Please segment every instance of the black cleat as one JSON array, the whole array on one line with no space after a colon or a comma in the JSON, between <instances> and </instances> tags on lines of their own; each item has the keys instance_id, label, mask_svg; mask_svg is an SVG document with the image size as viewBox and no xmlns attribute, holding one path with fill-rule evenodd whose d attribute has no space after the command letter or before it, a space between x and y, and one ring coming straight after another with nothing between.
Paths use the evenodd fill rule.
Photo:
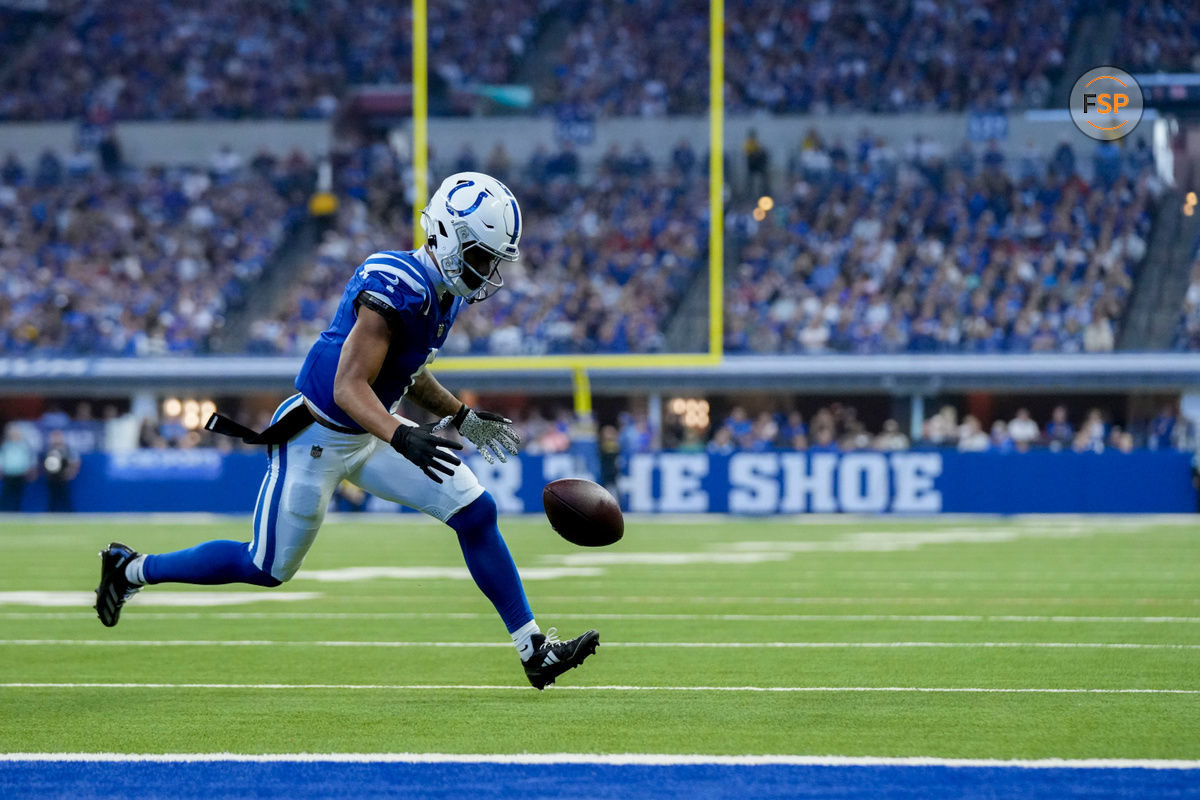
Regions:
<instances>
[{"instance_id":1,"label":"black cleat","mask_svg":"<svg viewBox=\"0 0 1200 800\"><path fill-rule=\"evenodd\" d=\"M135 550L119 542L112 542L105 550L99 553L102 563L100 584L95 591L97 599L94 607L101 622L108 627L114 627L119 620L121 610L125 602L142 588L131 583L125 577L125 569L129 562L139 555Z\"/></svg>"},{"instance_id":2,"label":"black cleat","mask_svg":"<svg viewBox=\"0 0 1200 800\"><path fill-rule=\"evenodd\" d=\"M535 688L542 690L566 670L577 667L590 655L594 653L599 645L599 636L597 630L590 630L576 638L565 642L560 641L557 637L555 628L550 628L545 635L535 634L532 638L534 654L523 664L528 678Z\"/></svg>"}]
</instances>

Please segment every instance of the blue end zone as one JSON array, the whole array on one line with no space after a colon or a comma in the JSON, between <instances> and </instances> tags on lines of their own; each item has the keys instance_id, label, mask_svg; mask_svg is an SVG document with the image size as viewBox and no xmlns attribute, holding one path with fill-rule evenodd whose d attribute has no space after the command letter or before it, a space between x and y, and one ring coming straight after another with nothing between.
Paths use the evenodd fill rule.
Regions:
<instances>
[{"instance_id":1,"label":"blue end zone","mask_svg":"<svg viewBox=\"0 0 1200 800\"><path fill-rule=\"evenodd\" d=\"M588 798L620 800L631 798L742 798L746 800L862 797L876 800L983 797L993 800L1057 800L1070 797L1105 798L1200 798L1200 772L1192 770L911 766L704 765L644 766L573 764L249 762L154 763L148 762L13 762L0 762L0 796L7 798L72 798L76 800L129 797L210 800L287 797L296 800L323 798L433 798L483 800L543 798Z\"/></svg>"}]
</instances>

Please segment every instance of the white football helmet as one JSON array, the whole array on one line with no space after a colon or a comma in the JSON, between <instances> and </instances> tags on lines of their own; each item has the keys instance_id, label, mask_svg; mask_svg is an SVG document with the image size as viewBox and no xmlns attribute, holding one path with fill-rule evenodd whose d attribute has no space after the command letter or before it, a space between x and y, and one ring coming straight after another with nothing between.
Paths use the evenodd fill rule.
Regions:
<instances>
[{"instance_id":1,"label":"white football helmet","mask_svg":"<svg viewBox=\"0 0 1200 800\"><path fill-rule=\"evenodd\" d=\"M498 266L501 261L516 262L521 231L521 213L515 197L503 183L485 174L474 172L460 172L445 178L422 213L421 222L440 270L450 292L472 303L485 299L504 285Z\"/></svg>"}]
</instances>

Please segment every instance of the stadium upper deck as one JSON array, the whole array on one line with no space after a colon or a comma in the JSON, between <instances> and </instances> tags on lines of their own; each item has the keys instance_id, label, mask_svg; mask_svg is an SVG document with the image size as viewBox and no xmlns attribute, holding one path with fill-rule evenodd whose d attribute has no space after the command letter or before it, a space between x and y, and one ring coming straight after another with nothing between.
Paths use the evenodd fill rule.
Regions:
<instances>
[{"instance_id":1,"label":"stadium upper deck","mask_svg":"<svg viewBox=\"0 0 1200 800\"><path fill-rule=\"evenodd\" d=\"M78 0L29 42L0 40L11 66L0 83L0 120L282 118L330 117L349 87L359 84L406 83L411 73L411 22L407 4L337 0L315 4L285 0L243 3L232 0L129 0L120 4ZM1020 0L1000 6L981 0L777 3L766 0L730 0L726 4L726 88L729 113L841 110L947 110L1037 107L1044 105L1064 62L1079 0ZM490 7L458 0L429 3L430 68L447 87L524 82L535 86L535 110L571 109L599 115L660 115L701 112L708 105L707 1L628 0L606 4L577 0L517 0ZM1121 55L1149 70L1188 64L1198 32L1195 8L1170 0L1127 11Z\"/></svg>"}]
</instances>

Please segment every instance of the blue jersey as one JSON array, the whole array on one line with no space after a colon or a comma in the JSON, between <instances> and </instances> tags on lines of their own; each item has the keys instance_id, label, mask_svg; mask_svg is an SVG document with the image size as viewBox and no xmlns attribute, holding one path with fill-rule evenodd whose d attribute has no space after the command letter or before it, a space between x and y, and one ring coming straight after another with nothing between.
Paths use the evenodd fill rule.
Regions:
<instances>
[{"instance_id":1,"label":"blue jersey","mask_svg":"<svg viewBox=\"0 0 1200 800\"><path fill-rule=\"evenodd\" d=\"M333 320L310 350L294 385L327 420L356 431L365 430L339 407L333 400L334 381L343 345L355 322L360 304L365 304L383 314L390 327L391 344L372 389L385 407L392 410L424 366L433 361L465 300L447 294L445 303L441 302L434 284L418 256L419 251L385 251L371 255L357 268L347 284Z\"/></svg>"}]
</instances>

